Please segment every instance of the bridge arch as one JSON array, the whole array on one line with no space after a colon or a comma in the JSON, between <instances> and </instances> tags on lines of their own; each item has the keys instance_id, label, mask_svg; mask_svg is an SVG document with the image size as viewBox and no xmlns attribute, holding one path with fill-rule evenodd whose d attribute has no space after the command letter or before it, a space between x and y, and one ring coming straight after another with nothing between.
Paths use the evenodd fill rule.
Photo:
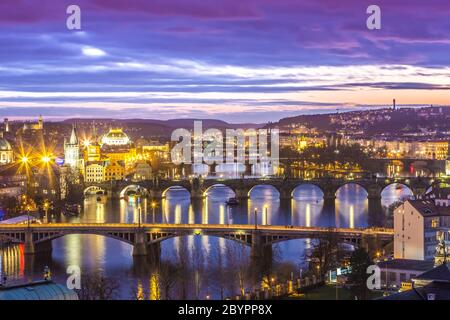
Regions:
<instances>
[{"instance_id":1,"label":"bridge arch","mask_svg":"<svg viewBox=\"0 0 450 320\"><path fill-rule=\"evenodd\" d=\"M396 189L400 187L401 186L405 187L408 192L411 196L415 194L414 193L411 187L411 186L406 183L400 182L390 182L392 183L385 184L381 189L380 195L383 197L383 193L386 193L387 190L395 186Z\"/></svg>"},{"instance_id":2,"label":"bridge arch","mask_svg":"<svg viewBox=\"0 0 450 320\"><path fill-rule=\"evenodd\" d=\"M260 188L269 187L271 192L276 191L277 194L274 195L275 197L280 198L281 194L281 190L276 186L272 184L268 183L260 183L262 184L257 184L252 186L248 191L247 195L250 199L251 197L251 195L254 190Z\"/></svg>"},{"instance_id":3,"label":"bridge arch","mask_svg":"<svg viewBox=\"0 0 450 320\"><path fill-rule=\"evenodd\" d=\"M236 196L236 191L230 186L226 184L220 183L216 183L218 184L213 184L209 186L203 191L203 195L204 197L208 197L210 191L218 187L222 188L226 188L234 193L234 196Z\"/></svg>"},{"instance_id":4,"label":"bridge arch","mask_svg":"<svg viewBox=\"0 0 450 320\"><path fill-rule=\"evenodd\" d=\"M145 196L149 193L147 189L142 187L138 185L127 185L120 193L120 198L122 198L126 196L133 195L140 191L143 196Z\"/></svg>"},{"instance_id":5,"label":"bridge arch","mask_svg":"<svg viewBox=\"0 0 450 320\"><path fill-rule=\"evenodd\" d=\"M95 186L90 186L86 188L83 192L83 195L86 196L102 195L106 195L107 193L108 192L104 189L98 186L93 185Z\"/></svg>"},{"instance_id":6,"label":"bridge arch","mask_svg":"<svg viewBox=\"0 0 450 320\"><path fill-rule=\"evenodd\" d=\"M301 193L301 189L307 188L311 188L312 194L317 195L317 197L325 198L324 197L324 192L321 186L317 184L309 182L303 182L293 186L292 190L290 193L291 197L296 198L298 198L297 199L302 197Z\"/></svg>"},{"instance_id":7,"label":"bridge arch","mask_svg":"<svg viewBox=\"0 0 450 320\"><path fill-rule=\"evenodd\" d=\"M338 197L339 193L344 189L341 188L348 186L352 186L352 185L362 189L365 193L367 198L369 196L369 192L366 186L358 182L352 181L347 181L349 182L345 182L345 183L338 186L335 192L335 196Z\"/></svg>"},{"instance_id":8,"label":"bridge arch","mask_svg":"<svg viewBox=\"0 0 450 320\"><path fill-rule=\"evenodd\" d=\"M179 185L173 185L175 186L170 186L163 190L161 194L162 196L162 198L166 198L169 191L183 191L187 193L187 195L190 195L191 193L189 189L183 186Z\"/></svg>"},{"instance_id":9,"label":"bridge arch","mask_svg":"<svg viewBox=\"0 0 450 320\"><path fill-rule=\"evenodd\" d=\"M48 233L37 234L37 238L34 242L37 244L48 241L52 241L59 238L70 235L93 235L100 236L117 240L132 245L134 244L134 240L135 234L130 232L118 232L110 233L98 232L94 231L84 232L77 231L75 232L63 232L50 234Z\"/></svg>"}]
</instances>

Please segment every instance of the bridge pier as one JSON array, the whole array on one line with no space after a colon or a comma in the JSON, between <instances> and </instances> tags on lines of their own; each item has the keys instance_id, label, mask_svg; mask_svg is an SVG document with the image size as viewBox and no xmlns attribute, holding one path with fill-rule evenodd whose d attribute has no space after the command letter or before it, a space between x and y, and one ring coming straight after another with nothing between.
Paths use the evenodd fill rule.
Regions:
<instances>
[{"instance_id":1,"label":"bridge pier","mask_svg":"<svg viewBox=\"0 0 450 320\"><path fill-rule=\"evenodd\" d=\"M290 200L292 197L292 190L287 188L282 188L279 190L280 196L280 200Z\"/></svg>"},{"instance_id":2,"label":"bridge pier","mask_svg":"<svg viewBox=\"0 0 450 320\"><path fill-rule=\"evenodd\" d=\"M35 245L33 239L33 234L32 230L27 230L25 233L24 252L24 254L29 255L31 255L35 253Z\"/></svg>"},{"instance_id":3,"label":"bridge pier","mask_svg":"<svg viewBox=\"0 0 450 320\"><path fill-rule=\"evenodd\" d=\"M236 188L235 191L235 195L238 200L244 201L249 199L249 190L246 188Z\"/></svg>"},{"instance_id":4,"label":"bridge pier","mask_svg":"<svg viewBox=\"0 0 450 320\"><path fill-rule=\"evenodd\" d=\"M135 232L134 236L135 238L133 248L133 256L143 256L147 255L146 236L146 234L144 230L139 230Z\"/></svg>"},{"instance_id":5,"label":"bridge pier","mask_svg":"<svg viewBox=\"0 0 450 320\"><path fill-rule=\"evenodd\" d=\"M191 200L193 200L204 199L205 197L205 196L202 190L198 189L194 189L196 190L191 190L190 195Z\"/></svg>"},{"instance_id":6,"label":"bridge pier","mask_svg":"<svg viewBox=\"0 0 450 320\"><path fill-rule=\"evenodd\" d=\"M264 275L269 274L272 266L272 244L266 244L262 235L261 237L260 231L256 230L252 232L252 239L250 255L252 268L254 271L253 275L256 281L257 280Z\"/></svg>"},{"instance_id":7,"label":"bridge pier","mask_svg":"<svg viewBox=\"0 0 450 320\"><path fill-rule=\"evenodd\" d=\"M164 198L163 196L163 192L160 190L153 190L153 189L149 191L150 198L153 200L160 200Z\"/></svg>"}]
</instances>

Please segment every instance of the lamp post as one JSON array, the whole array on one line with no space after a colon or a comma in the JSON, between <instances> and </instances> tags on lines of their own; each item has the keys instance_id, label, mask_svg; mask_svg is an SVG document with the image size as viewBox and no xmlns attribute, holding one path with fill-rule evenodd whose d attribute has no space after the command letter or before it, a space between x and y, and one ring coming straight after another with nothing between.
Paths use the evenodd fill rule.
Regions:
<instances>
[{"instance_id":1,"label":"lamp post","mask_svg":"<svg viewBox=\"0 0 450 320\"><path fill-rule=\"evenodd\" d=\"M140 207L141 201L141 194L140 189L138 189L136 194L138 209L138 226L140 229L141 225L141 205Z\"/></svg>"},{"instance_id":2,"label":"lamp post","mask_svg":"<svg viewBox=\"0 0 450 320\"><path fill-rule=\"evenodd\" d=\"M43 207L44 205L45 220L44 218L45 223L48 223L48 215L49 203L47 199L46 202L45 200Z\"/></svg>"},{"instance_id":3,"label":"lamp post","mask_svg":"<svg viewBox=\"0 0 450 320\"><path fill-rule=\"evenodd\" d=\"M30 228L30 207L28 204L26 208L27 210L27 227Z\"/></svg>"},{"instance_id":4,"label":"lamp post","mask_svg":"<svg viewBox=\"0 0 450 320\"><path fill-rule=\"evenodd\" d=\"M265 209L265 225L268 225L268 206L266 205L264 209Z\"/></svg>"},{"instance_id":5,"label":"lamp post","mask_svg":"<svg viewBox=\"0 0 450 320\"><path fill-rule=\"evenodd\" d=\"M257 215L258 211L256 207L255 206L254 212L254 216L255 230L257 229Z\"/></svg>"},{"instance_id":6,"label":"lamp post","mask_svg":"<svg viewBox=\"0 0 450 320\"><path fill-rule=\"evenodd\" d=\"M152 202L152 223L155 224L155 213L156 203L154 202Z\"/></svg>"}]
</instances>

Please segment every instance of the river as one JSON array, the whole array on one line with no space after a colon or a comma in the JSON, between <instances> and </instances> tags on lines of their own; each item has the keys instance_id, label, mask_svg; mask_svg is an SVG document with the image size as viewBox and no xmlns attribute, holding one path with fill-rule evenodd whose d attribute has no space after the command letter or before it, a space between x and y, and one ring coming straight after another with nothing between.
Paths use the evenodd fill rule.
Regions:
<instances>
[{"instance_id":1,"label":"river","mask_svg":"<svg viewBox=\"0 0 450 320\"><path fill-rule=\"evenodd\" d=\"M278 192L269 186L258 186L252 190L248 202L229 208L224 203L234 193L226 187L220 186L210 189L207 199L191 202L187 191L178 189L168 191L166 199L158 202L154 214L150 204L143 200L141 218L145 222L187 223L254 224L254 209L258 211L258 224L309 226L332 226L353 228L371 226L384 226L386 222L386 207L393 202L407 197L411 193L406 187L393 185L386 188L382 194L381 206L371 205L364 190L356 184L347 184L338 190L336 201L329 203L324 202L322 191L313 185L302 185L294 191L292 201L279 201ZM8 277L9 283L42 278L44 267L48 265L56 282L65 283L67 276L66 269L70 264L79 266L83 274L102 273L116 281L119 287L117 298L130 299L138 292L142 292L145 298L160 297L152 291L155 271L144 262L132 259L132 246L117 240L95 235L69 235L53 240L52 254L38 255L33 259L25 259L20 245L0 248L0 272ZM109 222L136 223L138 219L138 210L136 204L122 200L111 200L98 203L95 198L85 200L82 214L78 217L55 216L50 218L54 222ZM164 240L161 245L161 261L173 261L182 247L192 256L194 252L201 252L203 269L208 270L208 258L224 252L227 247L232 245L230 240L204 236L191 236ZM305 267L305 249L311 247L311 239L283 241L277 245L277 262L282 263L289 263L299 269ZM206 285L195 293L191 292L188 297L217 297L211 288ZM228 291L229 295L236 294Z\"/></svg>"}]
</instances>

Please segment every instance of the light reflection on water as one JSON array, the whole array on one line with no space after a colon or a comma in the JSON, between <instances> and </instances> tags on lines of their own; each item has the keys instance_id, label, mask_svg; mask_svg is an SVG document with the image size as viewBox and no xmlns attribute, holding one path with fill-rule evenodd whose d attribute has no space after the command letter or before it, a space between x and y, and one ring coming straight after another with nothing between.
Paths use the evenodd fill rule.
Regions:
<instances>
[{"instance_id":1,"label":"light reflection on water","mask_svg":"<svg viewBox=\"0 0 450 320\"><path fill-rule=\"evenodd\" d=\"M234 207L227 207L224 202L235 194L225 186L209 189L208 198L191 203L188 192L181 190L169 190L166 199L159 202L154 213L148 200L143 200L141 208L141 220L150 223L154 220L158 223L254 224L254 211L256 207L258 224L311 226L362 227L370 225L369 216L380 212L370 212L366 192L360 186L349 184L339 189L334 205L324 201L322 192L317 187L305 184L294 191L292 201L280 201L278 192L269 186L260 186L253 189L247 202ZM131 245L116 240L96 235L69 235L53 241L53 250L51 256L37 257L32 262L27 262L22 253L24 249L20 246L0 248L0 271L6 274L13 279L24 279L27 263L35 278L40 278L45 265L49 265L57 281L64 283L66 278L65 269L70 265L79 265L83 272L101 271L109 276L119 279L121 286L120 298L131 298L131 286L142 291L155 286L155 275L147 269L138 273L145 276L138 276L136 271L140 266L133 262ZM89 222L114 222L137 223L139 219L139 210L135 204L121 200L98 202L93 199L85 200L83 213L78 217L57 217L54 221ZM231 240L202 236L179 237L163 241L161 245L161 260L172 259L180 253L180 248L184 245L191 256L194 248L200 248L206 257L219 253L224 253ZM280 259L300 265L303 260L305 248L311 247L311 241L307 239L282 242L278 245L281 253ZM409 189L390 186L383 192L382 205L386 206L410 194ZM153 293L153 298L159 297Z\"/></svg>"}]
</instances>

